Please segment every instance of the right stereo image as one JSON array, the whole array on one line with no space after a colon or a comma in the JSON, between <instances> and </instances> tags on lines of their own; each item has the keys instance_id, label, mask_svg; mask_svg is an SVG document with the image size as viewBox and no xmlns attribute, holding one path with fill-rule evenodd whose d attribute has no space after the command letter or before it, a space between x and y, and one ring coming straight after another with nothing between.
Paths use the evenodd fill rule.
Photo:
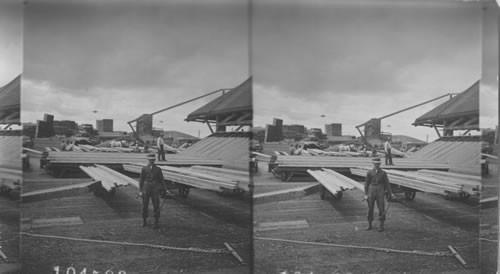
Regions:
<instances>
[{"instance_id":1,"label":"right stereo image","mask_svg":"<svg viewBox=\"0 0 500 274\"><path fill-rule=\"evenodd\" d=\"M497 269L498 229L498 7L495 2L449 1L314 1L256 1L252 4L252 60L254 107L254 147L260 167L253 175L254 273L495 273Z\"/></svg>"}]
</instances>

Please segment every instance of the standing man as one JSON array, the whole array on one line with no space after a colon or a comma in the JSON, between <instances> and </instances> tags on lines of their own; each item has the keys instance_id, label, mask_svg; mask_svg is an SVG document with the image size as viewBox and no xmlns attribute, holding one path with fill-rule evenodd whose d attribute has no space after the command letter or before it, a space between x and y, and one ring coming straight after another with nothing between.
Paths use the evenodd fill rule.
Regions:
<instances>
[{"instance_id":1,"label":"standing man","mask_svg":"<svg viewBox=\"0 0 500 274\"><path fill-rule=\"evenodd\" d=\"M155 155L150 153L147 157L149 164L142 168L140 178L139 186L140 190L139 194L143 200L143 208L142 212L143 222L142 226L144 227L147 226L148 211L149 205L149 201L151 198L153 206L155 222L154 223L154 227L155 229L159 228L160 206L160 193L166 191L166 188L164 184L164 178L161 169L155 163Z\"/></svg>"},{"instance_id":2,"label":"standing man","mask_svg":"<svg viewBox=\"0 0 500 274\"><path fill-rule=\"evenodd\" d=\"M392 198L396 198L392 192L390 184L386 172L379 167L381 163L380 158L374 158L372 161L374 168L367 172L365 184L365 199L368 203L368 224L367 230L372 230L372 223L374 216L374 207L375 203L377 204L379 216L379 227L378 231L381 232L384 230L385 213L385 192L387 192Z\"/></svg>"},{"instance_id":3,"label":"standing man","mask_svg":"<svg viewBox=\"0 0 500 274\"><path fill-rule=\"evenodd\" d=\"M161 155L161 160L165 161L164 143L163 137L163 133L160 133L160 135L157 140L158 154L158 161L160 161L160 157Z\"/></svg>"},{"instance_id":4,"label":"standing man","mask_svg":"<svg viewBox=\"0 0 500 274\"><path fill-rule=\"evenodd\" d=\"M385 158L385 164L388 165L393 165L391 149L391 145L389 141L390 140L386 140L385 144L384 142Z\"/></svg>"}]
</instances>

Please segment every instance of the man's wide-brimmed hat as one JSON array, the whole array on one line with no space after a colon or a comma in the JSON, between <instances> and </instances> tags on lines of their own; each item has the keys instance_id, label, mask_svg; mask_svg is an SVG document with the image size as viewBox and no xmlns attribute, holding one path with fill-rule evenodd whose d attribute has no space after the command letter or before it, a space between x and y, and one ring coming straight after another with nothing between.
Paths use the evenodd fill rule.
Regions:
<instances>
[{"instance_id":1,"label":"man's wide-brimmed hat","mask_svg":"<svg viewBox=\"0 0 500 274\"><path fill-rule=\"evenodd\" d=\"M156 159L156 155L154 154L148 154L147 157L148 160L152 159L155 160Z\"/></svg>"},{"instance_id":2,"label":"man's wide-brimmed hat","mask_svg":"<svg viewBox=\"0 0 500 274\"><path fill-rule=\"evenodd\" d=\"M380 164L381 162L380 158L373 158L372 161L373 164Z\"/></svg>"}]
</instances>

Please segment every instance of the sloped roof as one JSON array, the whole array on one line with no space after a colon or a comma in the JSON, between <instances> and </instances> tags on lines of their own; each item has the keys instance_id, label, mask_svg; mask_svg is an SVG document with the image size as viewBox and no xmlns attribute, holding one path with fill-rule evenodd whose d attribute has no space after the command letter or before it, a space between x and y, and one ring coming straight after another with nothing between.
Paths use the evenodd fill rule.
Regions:
<instances>
[{"instance_id":1,"label":"sloped roof","mask_svg":"<svg viewBox=\"0 0 500 274\"><path fill-rule=\"evenodd\" d=\"M226 114L235 112L248 111L252 111L252 83L251 77L244 81L243 83L211 101L210 102L194 111L187 116L186 121L191 121L199 119L206 120L215 120L215 116L221 114Z\"/></svg>"},{"instance_id":2,"label":"sloped roof","mask_svg":"<svg viewBox=\"0 0 500 274\"><path fill-rule=\"evenodd\" d=\"M435 123L439 124L442 120L449 119L458 118L468 116L479 116L479 80L466 90L428 112L419 117L415 120L414 125L420 125L426 123Z\"/></svg>"},{"instance_id":3,"label":"sloped roof","mask_svg":"<svg viewBox=\"0 0 500 274\"><path fill-rule=\"evenodd\" d=\"M20 84L21 74L14 79L6 85L0 88L0 109L19 106L20 104Z\"/></svg>"}]
</instances>

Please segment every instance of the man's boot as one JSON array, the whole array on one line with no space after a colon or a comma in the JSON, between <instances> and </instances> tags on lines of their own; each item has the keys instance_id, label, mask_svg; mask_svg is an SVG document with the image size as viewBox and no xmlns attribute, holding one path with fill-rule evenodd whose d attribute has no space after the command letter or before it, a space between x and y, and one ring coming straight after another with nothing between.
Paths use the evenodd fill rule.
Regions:
<instances>
[{"instance_id":1,"label":"man's boot","mask_svg":"<svg viewBox=\"0 0 500 274\"><path fill-rule=\"evenodd\" d=\"M382 220L379 225L378 232L383 232L384 230L384 223Z\"/></svg>"},{"instance_id":2,"label":"man's boot","mask_svg":"<svg viewBox=\"0 0 500 274\"><path fill-rule=\"evenodd\" d=\"M159 227L159 219L155 219L154 226L155 229L158 229Z\"/></svg>"},{"instance_id":3,"label":"man's boot","mask_svg":"<svg viewBox=\"0 0 500 274\"><path fill-rule=\"evenodd\" d=\"M142 227L146 227L147 225L147 220L148 219L144 218L143 219Z\"/></svg>"},{"instance_id":4,"label":"man's boot","mask_svg":"<svg viewBox=\"0 0 500 274\"><path fill-rule=\"evenodd\" d=\"M366 230L371 230L372 228L372 223L370 220L368 227L367 226Z\"/></svg>"}]
</instances>

